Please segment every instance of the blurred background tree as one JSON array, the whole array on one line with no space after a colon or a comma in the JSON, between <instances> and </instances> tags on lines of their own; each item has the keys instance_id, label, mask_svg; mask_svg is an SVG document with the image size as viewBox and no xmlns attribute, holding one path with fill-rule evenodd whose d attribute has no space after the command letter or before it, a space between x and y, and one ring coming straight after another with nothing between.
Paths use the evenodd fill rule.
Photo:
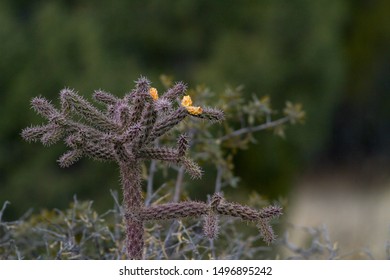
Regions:
<instances>
[{"instance_id":1,"label":"blurred background tree","mask_svg":"<svg viewBox=\"0 0 390 280\"><path fill-rule=\"evenodd\" d=\"M22 128L38 121L33 112L28 110L30 98L40 95L52 100L57 98L59 90L65 87L74 88L87 97L98 87L119 95L131 89L134 80L142 74L155 81L154 86L161 87L158 77L162 74L172 75L177 80L183 80L193 88L199 84L205 84L219 96L227 86L245 85L244 92L249 100L253 93L272 96L273 108L283 108L285 100L303 103L307 116L306 125L287 130L285 140L265 132L255 135L258 143L250 147L250 151L237 153L234 161L238 174L242 179L241 186L248 190L256 189L272 198L287 195L295 179L306 167L389 154L390 144L389 104L390 40L390 20L386 12L390 10L390 2L383 0L369 1L331 0L312 1L306 0L282 1L214 1L198 0L165 1L117 0L108 2L84 1L44 1L2 0L0 6L0 205L6 200L13 202L7 213L19 215L31 207L66 207L76 192L81 199L93 199L99 207L105 207L111 202L108 189L117 187L117 170L106 165L85 160L65 172L54 162L64 149L60 145L47 150L37 144L30 145L22 141L19 134Z\"/></svg>"}]
</instances>

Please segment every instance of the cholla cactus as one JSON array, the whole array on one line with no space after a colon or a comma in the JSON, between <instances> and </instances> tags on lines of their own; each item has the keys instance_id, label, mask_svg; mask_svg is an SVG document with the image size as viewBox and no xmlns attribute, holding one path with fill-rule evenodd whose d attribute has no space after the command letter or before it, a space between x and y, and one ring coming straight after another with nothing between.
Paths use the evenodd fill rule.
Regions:
<instances>
[{"instance_id":1,"label":"cholla cactus","mask_svg":"<svg viewBox=\"0 0 390 280\"><path fill-rule=\"evenodd\" d=\"M186 86L182 82L177 83L160 97L156 89L151 87L149 82L146 78L142 77L136 81L136 86L133 91L122 98L118 98L106 92L99 90L94 93L94 99L106 107L105 111L99 110L72 90L65 88L60 93L61 109L56 109L47 99L40 97L34 98L31 103L34 110L48 120L48 124L26 128L22 132L22 137L28 141L40 141L45 145L50 145L62 139L69 148L58 160L60 167L67 167L75 163L83 156L103 161L113 161L119 165L123 192L123 199L124 219L127 239L126 244L126 252L129 259L142 259L144 243L144 222L149 221L205 216L204 231L206 237L213 238L218 235L218 215L227 215L256 223L265 242L269 243L273 241L275 237L269 224L269 220L281 214L281 208L274 206L270 206L258 211L245 206L225 201L219 193L215 194L209 203L188 201L145 207L143 201L141 186L141 161L153 159L183 166L188 173L194 178L199 178L202 174L200 167L186 155L189 144L189 138L184 134L179 136L176 147L156 147L154 141L169 131L188 116L203 119L214 122L221 122L224 117L222 112L216 109L193 106L190 96L184 96L179 104L174 104L186 92Z\"/></svg>"}]
</instances>

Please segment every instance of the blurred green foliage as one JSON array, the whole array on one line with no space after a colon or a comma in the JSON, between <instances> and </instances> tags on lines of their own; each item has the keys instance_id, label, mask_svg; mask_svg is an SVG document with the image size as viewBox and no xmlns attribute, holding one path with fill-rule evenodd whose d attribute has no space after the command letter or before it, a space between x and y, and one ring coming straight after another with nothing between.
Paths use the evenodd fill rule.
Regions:
<instances>
[{"instance_id":1,"label":"blurred green foliage","mask_svg":"<svg viewBox=\"0 0 390 280\"><path fill-rule=\"evenodd\" d=\"M388 148L389 114L389 69L390 23L386 13L390 8L386 0L368 1L335 0L253 1L214 1L198 0L165 1L117 0L108 2L82 1L43 1L5 0L0 2L0 201L11 200L10 212L19 215L30 207L66 207L75 192L82 199L94 199L97 206L107 207L108 188L118 188L116 169L107 165L85 161L65 171L58 167L54 160L65 150L60 145L47 150L37 144L25 144L19 135L21 129L39 120L28 107L31 97L39 95L55 100L60 89L66 86L75 89L87 97L96 89L101 88L120 95L132 88L132 81L142 74L154 81L163 73L187 82L191 88L204 83L218 95L226 93L226 86L235 87L245 85L243 92L249 100L254 92L260 96L271 96L275 108L283 108L285 101L301 102L306 112L306 124L286 131L287 141L265 132L255 135L258 144L235 156L234 163L244 186L258 189L272 197L287 194L295 173L307 164L329 150L328 145L338 145L340 135L346 149L353 147L358 150L373 138L378 139L380 148ZM368 125L374 137L365 134ZM353 127L352 137L348 130Z\"/></svg>"}]
</instances>

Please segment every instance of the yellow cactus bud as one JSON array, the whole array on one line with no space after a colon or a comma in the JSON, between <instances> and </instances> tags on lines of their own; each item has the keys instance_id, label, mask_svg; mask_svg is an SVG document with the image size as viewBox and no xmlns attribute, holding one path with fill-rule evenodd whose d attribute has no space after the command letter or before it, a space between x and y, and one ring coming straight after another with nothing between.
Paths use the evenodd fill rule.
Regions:
<instances>
[{"instance_id":1,"label":"yellow cactus bud","mask_svg":"<svg viewBox=\"0 0 390 280\"><path fill-rule=\"evenodd\" d=\"M181 103L187 110L190 114L194 115L198 115L202 113L203 111L201 107L196 107L192 106L192 101L190 96L189 95L185 95L187 96L184 96Z\"/></svg>"},{"instance_id":2,"label":"yellow cactus bud","mask_svg":"<svg viewBox=\"0 0 390 280\"><path fill-rule=\"evenodd\" d=\"M152 87L149 92L153 99L156 100L159 98L157 89Z\"/></svg>"},{"instance_id":3,"label":"yellow cactus bud","mask_svg":"<svg viewBox=\"0 0 390 280\"><path fill-rule=\"evenodd\" d=\"M200 115L203 111L201 107L187 106L186 108L189 113L193 115Z\"/></svg>"},{"instance_id":4,"label":"yellow cactus bud","mask_svg":"<svg viewBox=\"0 0 390 280\"><path fill-rule=\"evenodd\" d=\"M192 101L190 96L188 95L187 95L183 97L182 102L181 101L182 106L187 107L192 105Z\"/></svg>"}]
</instances>

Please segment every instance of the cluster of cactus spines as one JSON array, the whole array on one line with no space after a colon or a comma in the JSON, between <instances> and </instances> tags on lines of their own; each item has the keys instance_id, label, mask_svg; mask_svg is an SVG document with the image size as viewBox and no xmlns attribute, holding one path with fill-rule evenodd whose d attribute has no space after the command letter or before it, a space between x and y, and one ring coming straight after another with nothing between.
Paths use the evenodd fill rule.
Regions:
<instances>
[{"instance_id":1,"label":"cluster of cactus spines","mask_svg":"<svg viewBox=\"0 0 390 280\"><path fill-rule=\"evenodd\" d=\"M169 131L188 116L200 118L214 122L218 122L224 119L223 113L219 109L197 107L192 105L192 99L187 95L181 98L186 91L186 85L180 82L169 88L160 98L157 91L145 77L140 77L136 82L135 89L121 98L116 97L111 94L101 90L95 91L93 98L99 103L105 106L105 110L100 110L71 89L65 88L60 93L60 109L56 109L49 101L41 97L34 98L31 103L34 110L43 117L48 120L48 124L26 128L22 132L22 137L28 141L40 141L45 145L51 145L63 139L69 150L62 155L58 160L60 167L68 167L84 156L103 161L114 161L119 165L123 192L124 219L126 232L126 252L129 259L142 259L144 243L144 223L152 220L175 219L190 217L205 217L204 232L206 237L215 238L218 234L218 215L225 215L256 223L265 241L269 243L275 239L272 229L268 222L272 219L281 215L281 208L277 206L269 206L259 211L249 207L225 201L220 194L215 194L209 203L188 201L144 207L141 184L141 161L154 159L183 166L192 177L199 178L202 174L201 168L186 155L189 147L189 140L187 135L183 134L179 136L176 147L160 147L155 145L155 140Z\"/></svg>"}]
</instances>

